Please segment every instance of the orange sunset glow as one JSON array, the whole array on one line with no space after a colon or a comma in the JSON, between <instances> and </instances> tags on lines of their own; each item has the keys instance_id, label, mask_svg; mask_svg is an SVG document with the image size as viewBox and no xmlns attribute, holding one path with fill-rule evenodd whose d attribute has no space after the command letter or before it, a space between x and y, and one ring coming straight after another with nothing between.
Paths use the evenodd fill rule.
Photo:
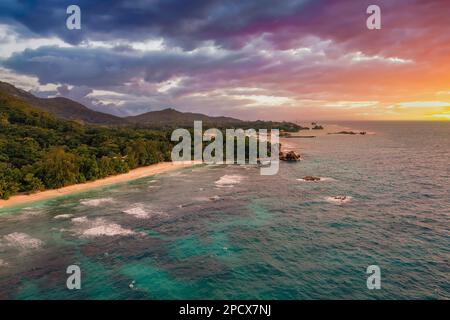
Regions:
<instances>
[{"instance_id":1,"label":"orange sunset glow","mask_svg":"<svg viewBox=\"0 0 450 320\"><path fill-rule=\"evenodd\" d=\"M84 28L77 33L56 26L59 22L50 16L48 25L38 25L35 20L46 13L36 3L28 16L16 16L14 7L9 9L13 19L0 18L1 56L0 78L41 96L64 96L78 101L98 111L124 116L172 107L178 110L239 117L244 119L355 120L450 120L450 28L448 24L450 1L376 1L381 9L381 29L369 30L366 26L368 1L288 1L274 10L261 11L250 6L239 13L239 23L229 24L232 13L215 6L205 13L205 17L191 16L168 10L157 14L148 8L147 15L135 17L124 10L124 18L116 16L101 24L94 18L102 13L101 8L85 6ZM189 24L189 31L183 28Z\"/></svg>"}]
</instances>

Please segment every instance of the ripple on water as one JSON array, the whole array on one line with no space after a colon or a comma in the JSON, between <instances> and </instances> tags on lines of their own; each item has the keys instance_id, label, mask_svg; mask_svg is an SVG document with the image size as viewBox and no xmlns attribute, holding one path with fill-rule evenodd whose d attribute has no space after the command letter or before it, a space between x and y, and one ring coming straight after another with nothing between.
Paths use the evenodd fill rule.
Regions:
<instances>
[{"instance_id":1,"label":"ripple on water","mask_svg":"<svg viewBox=\"0 0 450 320\"><path fill-rule=\"evenodd\" d=\"M213 195L215 196L205 196L197 197L193 198L194 201L199 202L208 202L212 201L214 202L219 201L224 199L218 195Z\"/></svg>"}]
</instances>

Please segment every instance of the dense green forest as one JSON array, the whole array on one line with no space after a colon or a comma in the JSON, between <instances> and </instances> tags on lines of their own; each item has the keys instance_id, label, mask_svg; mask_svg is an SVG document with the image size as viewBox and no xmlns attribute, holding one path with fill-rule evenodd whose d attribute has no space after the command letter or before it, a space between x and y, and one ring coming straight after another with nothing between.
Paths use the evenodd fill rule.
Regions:
<instances>
[{"instance_id":1,"label":"dense green forest","mask_svg":"<svg viewBox=\"0 0 450 320\"><path fill-rule=\"evenodd\" d=\"M10 94L0 92L0 198L7 199L13 194L30 192L63 187L68 185L90 181L116 174L127 172L131 169L164 161L170 161L173 144L170 139L173 128L148 128L129 125L113 126L84 124L80 122L60 119L49 113L33 107L21 98ZM239 122L244 129L253 125L254 129L276 127L288 131L296 131L299 127L291 123L255 122L243 122ZM246 150L247 156L249 141L246 137ZM267 147L270 151L270 142Z\"/></svg>"},{"instance_id":2,"label":"dense green forest","mask_svg":"<svg viewBox=\"0 0 450 320\"><path fill-rule=\"evenodd\" d=\"M170 132L160 130L138 129L123 127L115 128L83 125L72 121L60 120L45 112L32 108L24 102L9 95L0 94L0 198L6 199L13 194L20 192L28 192L61 187L72 184L93 180L115 174L126 172L137 167L170 160L171 145L170 140Z\"/></svg>"}]
</instances>

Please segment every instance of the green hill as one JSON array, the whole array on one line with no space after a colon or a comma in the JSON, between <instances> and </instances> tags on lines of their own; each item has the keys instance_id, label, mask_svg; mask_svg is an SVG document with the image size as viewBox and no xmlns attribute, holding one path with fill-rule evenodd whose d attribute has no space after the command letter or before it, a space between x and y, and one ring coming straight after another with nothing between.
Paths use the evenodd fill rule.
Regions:
<instances>
[{"instance_id":1,"label":"green hill","mask_svg":"<svg viewBox=\"0 0 450 320\"><path fill-rule=\"evenodd\" d=\"M0 198L7 199L10 195L20 192L31 192L39 190L62 187L68 185L93 180L115 174L122 173L139 166L147 165L170 159L170 146L168 132L145 129L136 129L124 127L114 128L83 125L74 121L62 120L44 111L31 107L28 103L17 97L0 92Z\"/></svg>"},{"instance_id":2,"label":"green hill","mask_svg":"<svg viewBox=\"0 0 450 320\"><path fill-rule=\"evenodd\" d=\"M182 127L188 128L193 127L194 120L202 120L204 127L229 128L239 127L240 128L252 128L256 129L265 128L269 129L276 128L287 131L298 131L301 127L295 124L287 122L249 121L244 121L229 117L213 117L198 113L181 112L170 108L162 110L149 112L135 116L121 118L116 116L92 110L81 104L72 100L63 97L47 98L40 98L33 95L8 83L0 81L0 93L17 99L25 103L29 106L49 113L60 119L77 121L81 123L108 126L129 126L145 128L164 129L172 129Z\"/></svg>"},{"instance_id":3,"label":"green hill","mask_svg":"<svg viewBox=\"0 0 450 320\"><path fill-rule=\"evenodd\" d=\"M262 121L248 122L226 117L210 117L202 114L184 113L171 109L147 113L143 115L126 119L96 112L66 98L41 99L4 82L0 82L0 198L6 199L14 194L56 188L97 179L124 172L137 167L170 160L170 155L173 145L170 140L172 129L178 127L192 127L194 120L203 120L205 127L214 126L221 128L277 128L288 131L296 131L300 127L291 123L268 122Z\"/></svg>"},{"instance_id":4,"label":"green hill","mask_svg":"<svg viewBox=\"0 0 450 320\"><path fill-rule=\"evenodd\" d=\"M92 124L117 125L124 124L124 119L108 114L92 110L79 103L69 99L61 97L49 98L40 98L33 95L8 83L0 81L0 93L2 93L19 99L26 103L30 106L50 113L61 119L70 120L76 120L80 122Z\"/></svg>"}]
</instances>

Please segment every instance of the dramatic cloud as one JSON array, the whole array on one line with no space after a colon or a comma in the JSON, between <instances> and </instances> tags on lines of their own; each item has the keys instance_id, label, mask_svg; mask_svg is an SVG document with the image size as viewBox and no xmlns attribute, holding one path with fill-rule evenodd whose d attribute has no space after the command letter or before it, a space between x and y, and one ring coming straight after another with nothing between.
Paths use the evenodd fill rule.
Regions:
<instances>
[{"instance_id":1,"label":"dramatic cloud","mask_svg":"<svg viewBox=\"0 0 450 320\"><path fill-rule=\"evenodd\" d=\"M73 2L67 1L40 0L23 2L9 1L3 1L0 7L0 16L2 20L24 26L33 33L48 36L56 36L70 43L76 44L86 39L102 40L121 39L129 41L146 39L150 37L162 37L172 44L186 48L194 49L200 41L213 40L223 43L236 44L242 36L254 34L252 29L262 25L274 23L282 19L288 19L294 17L311 1L301 0L286 0L275 3L271 0L243 1L197 0L143 0L133 1L119 0L104 2L85 0L77 1L77 5L81 8L83 28L81 32L72 32L65 28L66 8Z\"/></svg>"},{"instance_id":2,"label":"dramatic cloud","mask_svg":"<svg viewBox=\"0 0 450 320\"><path fill-rule=\"evenodd\" d=\"M223 114L249 118L356 118L421 118L432 109L435 114L445 114L446 100L450 78L450 28L447 22L450 2L442 0L421 1L417 0L377 1L382 9L382 29L374 31L366 28L366 7L374 1L325 1L287 0L215 1L153 0L96 2L92 1L77 1L82 13L82 30L68 30L65 23L67 6L73 2L44 0L20 2L3 0L0 6L0 75L42 96L62 95L81 102L94 109L120 115L134 114L167 107L213 114Z\"/></svg>"},{"instance_id":3,"label":"dramatic cloud","mask_svg":"<svg viewBox=\"0 0 450 320\"><path fill-rule=\"evenodd\" d=\"M130 49L126 51L117 51L113 49L73 47L69 48L51 47L41 47L34 50L28 49L11 57L4 62L4 66L25 74L32 74L38 76L42 84L64 82L76 85L107 86L121 84L134 78L141 78L148 82L161 82L166 81L174 77L188 74L192 76L199 76L206 73L234 72L239 73L242 68L251 69L261 65L262 61L256 57L252 58L239 53L230 53L223 56L219 54L210 55L199 52L179 52L157 51L143 52Z\"/></svg>"}]
</instances>

